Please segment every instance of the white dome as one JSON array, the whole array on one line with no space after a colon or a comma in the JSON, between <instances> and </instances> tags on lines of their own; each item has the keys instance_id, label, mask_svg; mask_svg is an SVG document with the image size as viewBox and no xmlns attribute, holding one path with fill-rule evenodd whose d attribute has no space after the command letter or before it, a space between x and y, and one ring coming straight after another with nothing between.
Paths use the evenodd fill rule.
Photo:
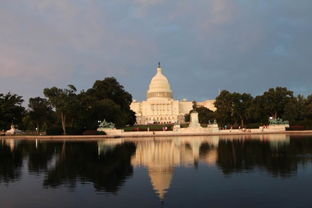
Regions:
<instances>
[{"instance_id":1,"label":"white dome","mask_svg":"<svg viewBox=\"0 0 312 208\"><path fill-rule=\"evenodd\" d=\"M161 65L158 65L156 74L152 79L150 83L149 88L147 92L147 99L154 98L172 98L172 92L168 79L162 74L162 70L160 66Z\"/></svg>"}]
</instances>

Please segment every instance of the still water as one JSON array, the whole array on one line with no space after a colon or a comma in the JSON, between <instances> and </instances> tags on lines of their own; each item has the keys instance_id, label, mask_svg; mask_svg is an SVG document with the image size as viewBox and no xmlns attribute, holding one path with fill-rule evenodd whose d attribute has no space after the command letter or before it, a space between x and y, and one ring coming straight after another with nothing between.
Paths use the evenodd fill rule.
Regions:
<instances>
[{"instance_id":1,"label":"still water","mask_svg":"<svg viewBox=\"0 0 312 208\"><path fill-rule=\"evenodd\" d=\"M29 207L134 207L285 207L312 207L312 136L267 135L257 136L217 136L195 137L157 138L96 140L92 141L60 141L18 140L2 139L0 145L0 208Z\"/></svg>"}]
</instances>

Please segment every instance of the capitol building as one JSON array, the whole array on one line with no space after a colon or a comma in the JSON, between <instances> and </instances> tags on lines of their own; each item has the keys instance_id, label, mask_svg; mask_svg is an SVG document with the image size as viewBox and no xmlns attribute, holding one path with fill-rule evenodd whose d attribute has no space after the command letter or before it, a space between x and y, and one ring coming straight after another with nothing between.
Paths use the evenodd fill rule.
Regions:
<instances>
[{"instance_id":1,"label":"capitol building","mask_svg":"<svg viewBox=\"0 0 312 208\"><path fill-rule=\"evenodd\" d=\"M184 116L189 113L193 105L192 101L187 101L186 99L180 100L173 100L173 93L170 86L169 82L165 75L162 73L162 69L158 63L156 75L151 79L147 93L147 99L141 102L133 101L130 106L131 110L135 112L137 124L146 124L159 123L163 124L170 123L177 123L179 124L184 123ZM208 100L201 102L197 102L197 106L203 106L213 111L217 110L214 105L215 100Z\"/></svg>"}]
</instances>

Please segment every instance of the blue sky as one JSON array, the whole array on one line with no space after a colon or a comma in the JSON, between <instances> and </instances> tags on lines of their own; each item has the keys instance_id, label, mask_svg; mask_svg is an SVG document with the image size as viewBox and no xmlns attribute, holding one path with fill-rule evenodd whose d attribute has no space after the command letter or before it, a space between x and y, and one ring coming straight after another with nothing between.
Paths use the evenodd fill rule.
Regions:
<instances>
[{"instance_id":1,"label":"blue sky","mask_svg":"<svg viewBox=\"0 0 312 208\"><path fill-rule=\"evenodd\" d=\"M192 100L214 99L219 90L226 89L230 91L248 92L254 95L261 94L270 87L285 86L299 94L307 95L312 93L311 79L312 75L312 0L306 0L154 0L19 0L13 1L5 0L0 2L0 92L5 93L9 91L22 95L26 98L42 95L43 88L52 86L65 87L69 84L73 84L79 89L88 89L96 80L111 76L116 77L137 100L143 100L151 77L155 74L157 64L160 60L165 75L169 78L176 99L186 98Z\"/></svg>"}]
</instances>

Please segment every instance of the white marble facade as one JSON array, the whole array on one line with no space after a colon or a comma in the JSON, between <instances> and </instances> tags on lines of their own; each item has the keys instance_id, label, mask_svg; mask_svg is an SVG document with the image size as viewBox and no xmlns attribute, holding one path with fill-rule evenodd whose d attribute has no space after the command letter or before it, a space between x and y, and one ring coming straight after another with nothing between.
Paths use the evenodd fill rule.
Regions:
<instances>
[{"instance_id":1,"label":"white marble facade","mask_svg":"<svg viewBox=\"0 0 312 208\"><path fill-rule=\"evenodd\" d=\"M184 123L184 115L188 113L192 108L192 101L182 100L181 101L173 99L173 95L168 79L164 76L162 72L162 68L158 64L156 75L152 79L149 86L147 93L147 100L141 102L133 101L130 107L136 114L136 124L167 123ZM202 102L197 102L197 105L206 107L215 112L214 100L207 100Z\"/></svg>"}]
</instances>

